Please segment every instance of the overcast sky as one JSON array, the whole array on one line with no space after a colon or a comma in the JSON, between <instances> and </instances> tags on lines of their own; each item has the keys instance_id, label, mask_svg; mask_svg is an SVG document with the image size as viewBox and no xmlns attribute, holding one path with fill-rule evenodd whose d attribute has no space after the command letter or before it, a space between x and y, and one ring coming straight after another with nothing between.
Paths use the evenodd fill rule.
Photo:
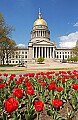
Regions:
<instances>
[{"instance_id":1,"label":"overcast sky","mask_svg":"<svg viewBox=\"0 0 78 120\"><path fill-rule=\"evenodd\" d=\"M44 20L46 20L48 27L50 31L50 35L51 41L55 41L57 46L64 47L72 47L76 44L75 43L78 38L78 0L0 0L0 12L2 13L7 24L12 26L16 29L15 30L12 34L12 39L16 41L17 44L25 44L27 46L30 39L30 33L32 29L34 21L38 18L38 11L40 7L42 15L42 16Z\"/></svg>"}]
</instances>

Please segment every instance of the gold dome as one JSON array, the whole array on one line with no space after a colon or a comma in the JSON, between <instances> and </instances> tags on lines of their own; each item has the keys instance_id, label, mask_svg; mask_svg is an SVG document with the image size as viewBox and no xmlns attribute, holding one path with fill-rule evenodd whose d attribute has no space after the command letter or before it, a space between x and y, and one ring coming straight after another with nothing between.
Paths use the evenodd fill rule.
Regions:
<instances>
[{"instance_id":1,"label":"gold dome","mask_svg":"<svg viewBox=\"0 0 78 120\"><path fill-rule=\"evenodd\" d=\"M42 19L42 15L39 9L39 12L38 19L35 21L33 26L42 25L47 26L47 25L46 21Z\"/></svg>"}]
</instances>

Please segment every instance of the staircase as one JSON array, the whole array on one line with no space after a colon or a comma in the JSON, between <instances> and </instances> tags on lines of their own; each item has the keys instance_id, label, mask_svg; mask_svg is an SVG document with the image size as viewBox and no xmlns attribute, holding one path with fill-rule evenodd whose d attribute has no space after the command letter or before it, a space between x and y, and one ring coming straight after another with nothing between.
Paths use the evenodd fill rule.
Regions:
<instances>
[{"instance_id":1,"label":"staircase","mask_svg":"<svg viewBox=\"0 0 78 120\"><path fill-rule=\"evenodd\" d=\"M46 58L44 61L45 64L54 62L56 61L52 58Z\"/></svg>"}]
</instances>

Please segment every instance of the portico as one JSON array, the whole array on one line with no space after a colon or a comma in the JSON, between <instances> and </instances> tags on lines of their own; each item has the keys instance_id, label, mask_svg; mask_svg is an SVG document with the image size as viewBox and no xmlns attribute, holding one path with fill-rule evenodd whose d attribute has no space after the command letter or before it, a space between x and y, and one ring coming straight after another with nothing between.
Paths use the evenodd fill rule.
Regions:
<instances>
[{"instance_id":1,"label":"portico","mask_svg":"<svg viewBox=\"0 0 78 120\"><path fill-rule=\"evenodd\" d=\"M52 47L48 46L34 46L33 49L33 58L37 58L41 57L46 58L54 58L54 47L50 46Z\"/></svg>"}]
</instances>

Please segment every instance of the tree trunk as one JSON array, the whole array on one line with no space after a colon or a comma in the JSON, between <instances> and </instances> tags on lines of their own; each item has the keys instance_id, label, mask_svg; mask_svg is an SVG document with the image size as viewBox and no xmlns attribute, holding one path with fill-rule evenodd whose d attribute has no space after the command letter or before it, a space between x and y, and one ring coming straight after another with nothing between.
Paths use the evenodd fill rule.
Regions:
<instances>
[{"instance_id":1,"label":"tree trunk","mask_svg":"<svg viewBox=\"0 0 78 120\"><path fill-rule=\"evenodd\" d=\"M4 66L4 64L5 60L4 62L5 56L5 51L3 49L3 54L2 61Z\"/></svg>"},{"instance_id":2,"label":"tree trunk","mask_svg":"<svg viewBox=\"0 0 78 120\"><path fill-rule=\"evenodd\" d=\"M8 61L8 52L6 56L7 60L7 64L9 64Z\"/></svg>"}]
</instances>

